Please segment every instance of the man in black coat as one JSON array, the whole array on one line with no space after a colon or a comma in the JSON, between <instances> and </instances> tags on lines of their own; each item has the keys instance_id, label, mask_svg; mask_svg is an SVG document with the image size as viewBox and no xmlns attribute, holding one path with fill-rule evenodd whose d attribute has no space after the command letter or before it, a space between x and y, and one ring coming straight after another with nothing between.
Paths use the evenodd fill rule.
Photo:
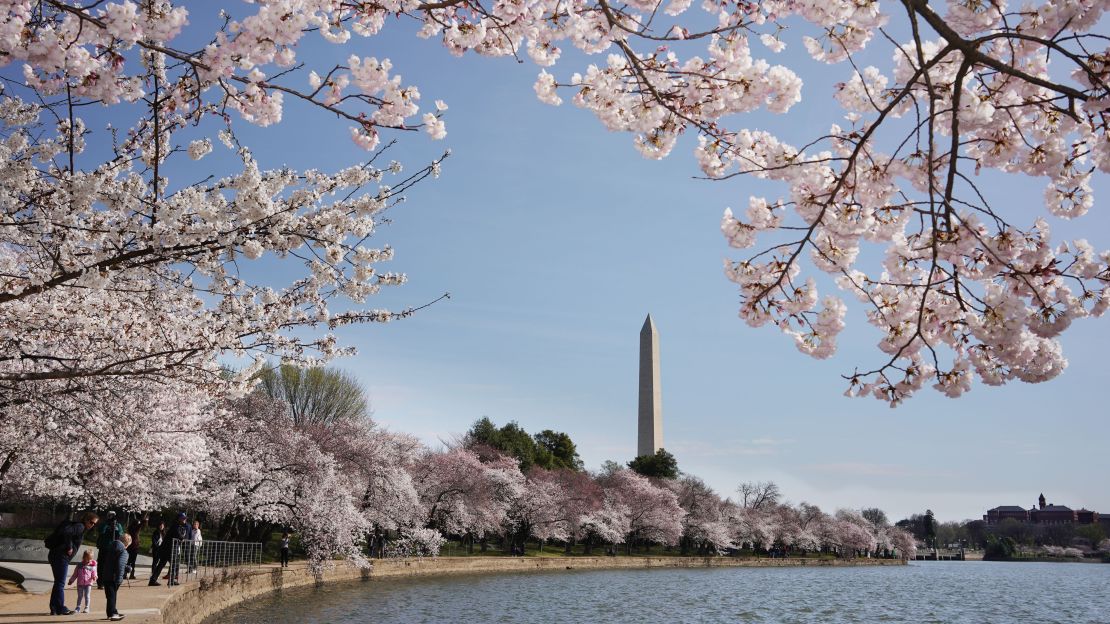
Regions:
<instances>
[{"instance_id":1,"label":"man in black coat","mask_svg":"<svg viewBox=\"0 0 1110 624\"><path fill-rule=\"evenodd\" d=\"M131 540L129 534L123 534L112 541L106 550L99 553L102 568L97 574L102 579L105 596L107 616L108 620L113 621L122 620L124 616L118 612L116 604L118 591L124 580L127 570L129 558L127 548Z\"/></svg>"},{"instance_id":2,"label":"man in black coat","mask_svg":"<svg viewBox=\"0 0 1110 624\"><path fill-rule=\"evenodd\" d=\"M178 575L182 557L188 552L185 548L191 548L192 544L183 543L192 539L192 532L188 522L187 515L181 511L177 516L177 523L169 528L164 539L164 558L170 562L168 585L178 585Z\"/></svg>"},{"instance_id":3,"label":"man in black coat","mask_svg":"<svg viewBox=\"0 0 1110 624\"><path fill-rule=\"evenodd\" d=\"M65 588L69 564L73 556L81 546L85 532L92 530L99 520L98 516L91 512L85 512L79 521L67 521L58 526L55 531L46 541L49 548L48 553L48 561L51 567L53 578L53 584L50 599L50 615L69 615L75 612L65 607Z\"/></svg>"}]
</instances>

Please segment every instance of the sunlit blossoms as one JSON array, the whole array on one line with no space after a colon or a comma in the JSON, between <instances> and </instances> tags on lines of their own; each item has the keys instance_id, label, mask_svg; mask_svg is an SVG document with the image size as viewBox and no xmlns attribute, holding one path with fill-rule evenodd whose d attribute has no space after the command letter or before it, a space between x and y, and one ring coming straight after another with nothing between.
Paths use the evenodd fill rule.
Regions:
<instances>
[{"instance_id":1,"label":"sunlit blossoms","mask_svg":"<svg viewBox=\"0 0 1110 624\"><path fill-rule=\"evenodd\" d=\"M56 483L53 495L75 501L103 495L104 487L142 489L114 483L73 484L40 471L29 448L63 448L77 454L110 453L115 430L173 436L185 479L209 451L182 432L183 417L194 430L211 418L221 401L246 391L264 356L310 365L347 352L330 332L344 324L389 321L412 313L372 308L367 300L383 288L405 283L405 275L380 268L393 257L392 247L369 243L383 212L402 200L410 186L439 171L442 158L403 176L401 166L375 167L378 152L337 171L264 169L236 136L228 110L261 127L282 119L284 98L296 98L351 122L368 149L377 149L380 133L420 125L419 91L391 73L389 60L351 58L327 71L312 90L300 91L267 75L294 64L293 46L312 29L330 23L328 8L300 2L287 13L270 6L253 6L240 21L230 20L201 52L186 52L172 47L190 18L186 7L153 1L105 3L88 9L61 2L0 2L0 65L6 65L0 103L0 302L0 425L5 431L0 482L15 477L41 494ZM282 264L283 282L264 282L248 277L243 264L265 258ZM233 166L183 180L189 160L212 164L215 149L228 150ZM224 355L256 360L234 375L224 375L216 359ZM115 107L110 125L85 123L90 105ZM444 136L443 105L429 115L428 134ZM121 469L126 474L157 471L129 458ZM313 468L327 483L328 467ZM137 455L156 462L158 452ZM325 27L327 38L343 39Z\"/></svg>"}]
</instances>

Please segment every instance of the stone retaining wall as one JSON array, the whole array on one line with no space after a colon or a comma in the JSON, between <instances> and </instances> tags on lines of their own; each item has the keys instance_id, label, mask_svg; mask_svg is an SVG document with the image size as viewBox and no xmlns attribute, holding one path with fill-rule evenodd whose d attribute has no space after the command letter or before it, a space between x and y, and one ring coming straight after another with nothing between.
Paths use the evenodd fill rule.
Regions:
<instances>
[{"instance_id":1,"label":"stone retaining wall","mask_svg":"<svg viewBox=\"0 0 1110 624\"><path fill-rule=\"evenodd\" d=\"M900 560L864 559L849 560L788 558L784 559L749 559L721 557L545 557L442 557L434 559L417 559L376 561L371 578L386 578L412 576L497 572L516 572L597 569L686 568L719 567L775 567L881 565L904 565Z\"/></svg>"},{"instance_id":2,"label":"stone retaining wall","mask_svg":"<svg viewBox=\"0 0 1110 624\"><path fill-rule=\"evenodd\" d=\"M557 557L546 558L493 557L442 557L434 559L375 560L373 570L363 570L341 565L326 571L318 579L303 565L283 569L275 568L222 575L177 593L166 602L161 611L164 624L200 624L224 610L244 601L277 591L321 583L439 575L602 569L737 567L834 567L868 565L905 565L899 560L867 559L844 560L832 559L744 559L720 557Z\"/></svg>"}]
</instances>

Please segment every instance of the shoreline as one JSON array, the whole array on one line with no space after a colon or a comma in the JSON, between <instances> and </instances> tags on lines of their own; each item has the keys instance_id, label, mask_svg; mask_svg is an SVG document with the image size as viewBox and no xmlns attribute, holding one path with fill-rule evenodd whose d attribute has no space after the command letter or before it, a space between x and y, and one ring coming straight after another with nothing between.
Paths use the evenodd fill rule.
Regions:
<instances>
[{"instance_id":1,"label":"shoreline","mask_svg":"<svg viewBox=\"0 0 1110 624\"><path fill-rule=\"evenodd\" d=\"M366 570L340 565L324 571L318 579L304 566L236 575L232 574L206 586L190 587L176 593L162 608L164 624L211 624L219 614L248 600L288 589L358 581L365 582L410 577L424 577L478 574L502 574L591 570L671 569L677 568L810 567L902 566L907 563L899 559L810 559L796 558L774 559L746 559L723 557L538 557L533 558L468 556L419 559L391 559L374 561L372 568Z\"/></svg>"},{"instance_id":2,"label":"shoreline","mask_svg":"<svg viewBox=\"0 0 1110 624\"><path fill-rule=\"evenodd\" d=\"M1014 557L1012 558L983 558L982 561L991 562L1014 563L1064 563L1087 564L1105 564L1110 563L1110 561L1092 558L1067 558L1045 557Z\"/></svg>"},{"instance_id":3,"label":"shoreline","mask_svg":"<svg viewBox=\"0 0 1110 624\"><path fill-rule=\"evenodd\" d=\"M371 568L359 569L340 562L316 576L303 561L284 569L274 564L248 569L229 569L211 577L189 580L176 587L149 587L141 579L120 589L120 610L132 624L201 624L219 622L221 613L246 601L288 589L352 582L362 582L410 577L574 571L695 568L780 567L787 568L818 567L902 566L907 564L899 559L816 559L792 558L778 559L715 557L644 556L590 557L494 557L466 556L419 559L397 559L375 560ZM22 591L18 593L5 593L0 601L0 624L26 624L36 622L58 622L58 618L47 615L48 594ZM76 624L103 621L103 596L95 592L93 613L74 615L64 620ZM67 592L67 603L71 608L75 595L71 588Z\"/></svg>"}]
</instances>

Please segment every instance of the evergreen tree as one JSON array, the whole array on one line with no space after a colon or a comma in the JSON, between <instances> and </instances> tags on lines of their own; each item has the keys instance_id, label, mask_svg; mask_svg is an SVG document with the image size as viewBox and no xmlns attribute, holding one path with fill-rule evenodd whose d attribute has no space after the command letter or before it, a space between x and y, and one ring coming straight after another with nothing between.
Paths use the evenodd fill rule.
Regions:
<instances>
[{"instance_id":1,"label":"evergreen tree","mask_svg":"<svg viewBox=\"0 0 1110 624\"><path fill-rule=\"evenodd\" d=\"M628 467L642 476L666 479L677 479L679 472L676 457L660 447L654 455L642 455L627 463Z\"/></svg>"}]
</instances>

